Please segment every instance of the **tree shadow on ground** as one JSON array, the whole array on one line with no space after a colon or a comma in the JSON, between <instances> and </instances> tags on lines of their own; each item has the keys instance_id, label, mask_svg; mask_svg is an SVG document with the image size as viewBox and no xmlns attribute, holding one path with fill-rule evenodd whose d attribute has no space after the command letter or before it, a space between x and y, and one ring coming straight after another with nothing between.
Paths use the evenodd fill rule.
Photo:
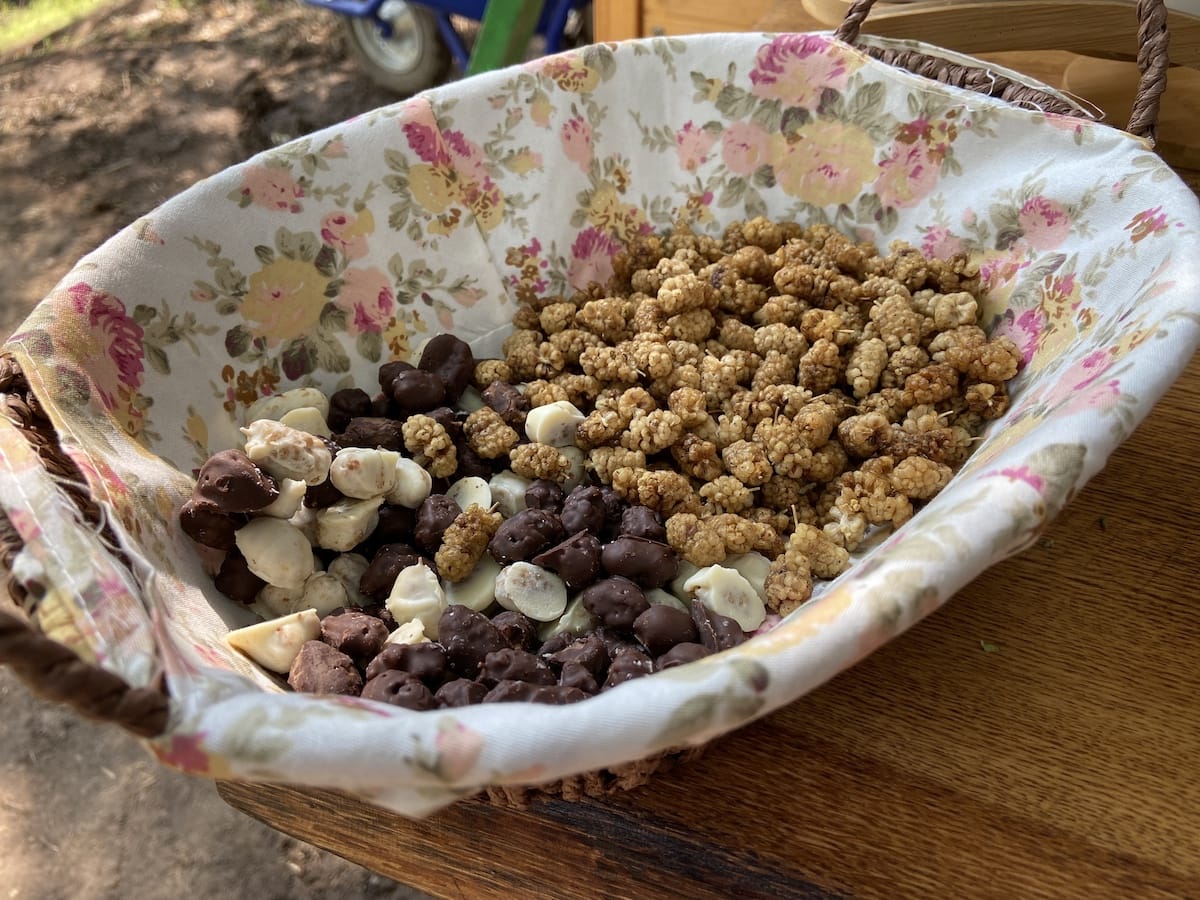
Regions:
<instances>
[{"instance_id":1,"label":"tree shadow on ground","mask_svg":"<svg viewBox=\"0 0 1200 900\"><path fill-rule=\"evenodd\" d=\"M60 36L42 51L0 61L0 91L6 98L0 121L0 239L11 258L6 278L0 281L0 327L6 335L77 259L120 229L195 182L271 146L402 98L378 88L345 55L336 16L298 3L257 4L241 0L177 3L144 0L120 8L125 13L79 27L87 39Z\"/></svg>"}]
</instances>

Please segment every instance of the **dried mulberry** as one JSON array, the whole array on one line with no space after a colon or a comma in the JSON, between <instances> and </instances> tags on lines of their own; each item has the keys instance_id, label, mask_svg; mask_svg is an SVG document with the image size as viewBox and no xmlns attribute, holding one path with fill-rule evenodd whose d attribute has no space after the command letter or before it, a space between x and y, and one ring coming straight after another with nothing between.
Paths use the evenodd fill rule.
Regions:
<instances>
[{"instance_id":1,"label":"dried mulberry","mask_svg":"<svg viewBox=\"0 0 1200 900\"><path fill-rule=\"evenodd\" d=\"M753 331L753 339L751 349L764 359L772 352L780 353L789 359L793 365L797 364L809 348L809 343L799 329L780 322L776 322L764 325Z\"/></svg>"},{"instance_id":2,"label":"dried mulberry","mask_svg":"<svg viewBox=\"0 0 1200 900\"><path fill-rule=\"evenodd\" d=\"M701 426L710 418L706 407L704 395L698 388L688 387L680 387L671 392L668 397L668 408L679 417L684 428L691 429Z\"/></svg>"},{"instance_id":3,"label":"dried mulberry","mask_svg":"<svg viewBox=\"0 0 1200 900\"><path fill-rule=\"evenodd\" d=\"M716 445L693 434L685 434L680 442L671 447L671 453L682 472L702 482L712 481L722 476L726 472Z\"/></svg>"},{"instance_id":4,"label":"dried mulberry","mask_svg":"<svg viewBox=\"0 0 1200 900\"><path fill-rule=\"evenodd\" d=\"M943 357L946 363L972 380L996 383L1007 381L1016 375L1022 358L1020 351L1012 340L1003 335L977 347L950 347L945 350Z\"/></svg>"},{"instance_id":5,"label":"dried mulberry","mask_svg":"<svg viewBox=\"0 0 1200 900\"><path fill-rule=\"evenodd\" d=\"M553 382L538 379L527 382L524 395L531 408L543 406L560 401L569 400L568 393L564 387Z\"/></svg>"},{"instance_id":6,"label":"dried mulberry","mask_svg":"<svg viewBox=\"0 0 1200 900\"><path fill-rule=\"evenodd\" d=\"M850 352L846 365L845 380L850 387L855 397L861 399L875 390L890 358L885 343L879 337L862 341Z\"/></svg>"},{"instance_id":7,"label":"dried mulberry","mask_svg":"<svg viewBox=\"0 0 1200 900\"><path fill-rule=\"evenodd\" d=\"M788 539L784 557L803 556L815 576L826 579L835 578L850 567L849 554L846 549L832 540L822 530L810 525L798 524Z\"/></svg>"},{"instance_id":8,"label":"dried mulberry","mask_svg":"<svg viewBox=\"0 0 1200 900\"><path fill-rule=\"evenodd\" d=\"M893 294L876 303L870 310L870 319L878 331L878 336L883 339L890 353L902 346L920 344L927 331L927 319L913 308L911 300Z\"/></svg>"},{"instance_id":9,"label":"dried mulberry","mask_svg":"<svg viewBox=\"0 0 1200 900\"><path fill-rule=\"evenodd\" d=\"M707 339L715 327L716 321L712 313L704 309L696 309L670 317L666 322L663 332L668 339L699 343Z\"/></svg>"},{"instance_id":10,"label":"dried mulberry","mask_svg":"<svg viewBox=\"0 0 1200 900\"><path fill-rule=\"evenodd\" d=\"M751 326L746 324L734 316L729 316L719 323L718 341L727 348L747 350L765 355L762 351L757 349L758 332Z\"/></svg>"},{"instance_id":11,"label":"dried mulberry","mask_svg":"<svg viewBox=\"0 0 1200 900\"><path fill-rule=\"evenodd\" d=\"M698 493L711 510L724 513L739 513L754 506L754 494L740 481L731 475L722 475L701 486Z\"/></svg>"},{"instance_id":12,"label":"dried mulberry","mask_svg":"<svg viewBox=\"0 0 1200 900\"><path fill-rule=\"evenodd\" d=\"M541 331L548 336L561 332L573 326L577 310L573 303L565 302L551 303L540 311L539 320Z\"/></svg>"},{"instance_id":13,"label":"dried mulberry","mask_svg":"<svg viewBox=\"0 0 1200 900\"><path fill-rule=\"evenodd\" d=\"M728 471L745 485L756 486L763 484L771 478L774 473L771 462L763 446L744 440L739 440L725 447L722 452L722 459Z\"/></svg>"},{"instance_id":14,"label":"dried mulberry","mask_svg":"<svg viewBox=\"0 0 1200 900\"><path fill-rule=\"evenodd\" d=\"M500 512L489 512L472 503L467 509L461 512L445 530L441 545L436 553L434 561L440 576L450 582L455 583L463 581L471 575L503 520Z\"/></svg>"},{"instance_id":15,"label":"dried mulberry","mask_svg":"<svg viewBox=\"0 0 1200 900\"><path fill-rule=\"evenodd\" d=\"M604 298L587 302L575 313L575 326L590 332L613 344L625 339L630 335L629 325L626 315L626 301L622 298Z\"/></svg>"},{"instance_id":16,"label":"dried mulberry","mask_svg":"<svg viewBox=\"0 0 1200 900\"><path fill-rule=\"evenodd\" d=\"M656 294L662 314L669 317L693 310L711 310L717 307L718 295L712 284L701 279L688 268L685 273L671 275L663 280Z\"/></svg>"},{"instance_id":17,"label":"dried mulberry","mask_svg":"<svg viewBox=\"0 0 1200 900\"><path fill-rule=\"evenodd\" d=\"M905 345L891 353L879 382L882 387L889 388L902 388L906 380L909 376L930 364L930 357L926 350L916 345Z\"/></svg>"},{"instance_id":18,"label":"dried mulberry","mask_svg":"<svg viewBox=\"0 0 1200 900\"><path fill-rule=\"evenodd\" d=\"M892 425L887 416L879 412L871 412L846 418L838 427L838 437L844 449L850 454L859 458L870 458L889 445L892 435Z\"/></svg>"},{"instance_id":19,"label":"dried mulberry","mask_svg":"<svg viewBox=\"0 0 1200 900\"><path fill-rule=\"evenodd\" d=\"M549 336L549 342L561 353L568 367L577 366L583 351L590 347L603 346L603 339L594 333L578 328L571 327Z\"/></svg>"},{"instance_id":20,"label":"dried mulberry","mask_svg":"<svg viewBox=\"0 0 1200 900\"><path fill-rule=\"evenodd\" d=\"M617 446L605 446L592 449L588 454L589 466L601 481L611 484L616 470L622 468L630 468L636 470L644 469L647 463L646 457L644 453Z\"/></svg>"},{"instance_id":21,"label":"dried mulberry","mask_svg":"<svg viewBox=\"0 0 1200 900\"><path fill-rule=\"evenodd\" d=\"M511 370L503 359L482 359L477 362L473 374L474 385L480 392L496 381L510 383L512 376Z\"/></svg>"},{"instance_id":22,"label":"dried mulberry","mask_svg":"<svg viewBox=\"0 0 1200 900\"><path fill-rule=\"evenodd\" d=\"M958 374L950 364L936 362L912 374L905 380L904 391L910 398L909 405L937 404L950 399L958 393Z\"/></svg>"},{"instance_id":23,"label":"dried mulberry","mask_svg":"<svg viewBox=\"0 0 1200 900\"><path fill-rule=\"evenodd\" d=\"M650 378L662 378L668 376L675 366L674 357L661 335L653 335L653 341L649 335L638 335L634 340L622 345L632 360L637 371Z\"/></svg>"},{"instance_id":24,"label":"dried mulberry","mask_svg":"<svg viewBox=\"0 0 1200 900\"><path fill-rule=\"evenodd\" d=\"M696 566L701 567L718 564L724 561L726 557L725 543L719 534L697 515L690 513L678 513L667 518L666 525L668 544L686 560Z\"/></svg>"},{"instance_id":25,"label":"dried mulberry","mask_svg":"<svg viewBox=\"0 0 1200 900\"><path fill-rule=\"evenodd\" d=\"M517 445L509 452L510 467L514 473L522 477L533 479L543 479L560 483L566 480L571 475L571 461L556 448L548 444L536 443Z\"/></svg>"},{"instance_id":26,"label":"dried mulberry","mask_svg":"<svg viewBox=\"0 0 1200 900\"><path fill-rule=\"evenodd\" d=\"M601 385L598 379L588 375L571 373L567 372L556 376L551 383L565 391L566 399L577 407L581 407L592 403L601 391Z\"/></svg>"},{"instance_id":27,"label":"dried mulberry","mask_svg":"<svg viewBox=\"0 0 1200 900\"><path fill-rule=\"evenodd\" d=\"M463 429L469 447L484 459L493 459L506 455L518 442L520 438L517 432L507 424L497 412L486 406L471 413L464 422Z\"/></svg>"},{"instance_id":28,"label":"dried mulberry","mask_svg":"<svg viewBox=\"0 0 1200 900\"><path fill-rule=\"evenodd\" d=\"M947 466L922 457L913 456L903 459L896 463L889 477L893 485L897 491L913 500L928 500L942 490L948 483L954 472Z\"/></svg>"},{"instance_id":29,"label":"dried mulberry","mask_svg":"<svg viewBox=\"0 0 1200 900\"><path fill-rule=\"evenodd\" d=\"M834 386L840 379L843 362L840 357L838 348L833 342L823 339L819 339L811 345L809 351L802 357L798 368L797 383L814 394L825 392Z\"/></svg>"},{"instance_id":30,"label":"dried mulberry","mask_svg":"<svg viewBox=\"0 0 1200 900\"><path fill-rule=\"evenodd\" d=\"M699 499L686 476L669 470L641 470L625 467L614 470L611 484L616 493L631 504L646 506L659 511L665 518L678 512L700 509Z\"/></svg>"},{"instance_id":31,"label":"dried mulberry","mask_svg":"<svg viewBox=\"0 0 1200 900\"><path fill-rule=\"evenodd\" d=\"M651 455L664 451L679 441L683 434L684 428L679 416L670 410L656 409L651 412L638 414L630 420L627 430L621 437L622 446Z\"/></svg>"},{"instance_id":32,"label":"dried mulberry","mask_svg":"<svg viewBox=\"0 0 1200 900\"><path fill-rule=\"evenodd\" d=\"M457 452L452 439L444 427L431 417L424 415L415 415L408 418L402 426L402 434L405 446L415 461L427 469L433 477L448 478L457 470Z\"/></svg>"},{"instance_id":33,"label":"dried mulberry","mask_svg":"<svg viewBox=\"0 0 1200 900\"><path fill-rule=\"evenodd\" d=\"M586 450L616 443L629 424L629 418L614 408L594 409L577 427L576 438L577 445Z\"/></svg>"},{"instance_id":34,"label":"dried mulberry","mask_svg":"<svg viewBox=\"0 0 1200 900\"><path fill-rule=\"evenodd\" d=\"M585 373L607 383L617 383L634 384L638 379L637 368L629 353L617 347L606 346L602 347L590 347L580 355L580 365Z\"/></svg>"},{"instance_id":35,"label":"dried mulberry","mask_svg":"<svg viewBox=\"0 0 1200 900\"><path fill-rule=\"evenodd\" d=\"M775 350L770 350L755 371L751 384L752 390L758 391L770 385L793 384L796 378L797 364L786 355Z\"/></svg>"},{"instance_id":36,"label":"dried mulberry","mask_svg":"<svg viewBox=\"0 0 1200 900\"><path fill-rule=\"evenodd\" d=\"M771 563L764 584L766 605L777 614L785 616L797 609L813 595L813 579L806 560L801 556L788 557L786 552Z\"/></svg>"},{"instance_id":37,"label":"dried mulberry","mask_svg":"<svg viewBox=\"0 0 1200 900\"><path fill-rule=\"evenodd\" d=\"M781 324L789 326L797 326L800 322L804 312L809 308L809 304L797 297L789 294L782 294L770 298L754 313L753 318L756 324L760 325Z\"/></svg>"}]
</instances>

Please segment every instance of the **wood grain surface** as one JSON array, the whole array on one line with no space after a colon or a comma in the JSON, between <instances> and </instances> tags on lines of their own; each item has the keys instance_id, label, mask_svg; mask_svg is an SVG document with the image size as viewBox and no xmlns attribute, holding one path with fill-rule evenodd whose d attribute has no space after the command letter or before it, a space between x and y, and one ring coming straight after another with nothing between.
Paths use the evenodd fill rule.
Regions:
<instances>
[{"instance_id":1,"label":"wood grain surface","mask_svg":"<svg viewBox=\"0 0 1200 900\"><path fill-rule=\"evenodd\" d=\"M642 33L646 35L675 35L725 31L744 31L753 28L758 20L769 12L775 0L740 0L736 3L731 3L726 0L640 0ZM632 2L624 4L619 2L615 5L635 6Z\"/></svg>"},{"instance_id":2,"label":"wood grain surface","mask_svg":"<svg viewBox=\"0 0 1200 900\"><path fill-rule=\"evenodd\" d=\"M417 823L332 792L223 782L217 788L229 804L279 829L439 897L1039 897L1200 898L1200 463L1193 448L1200 429L1200 355L1132 437L1030 550L985 572L930 618L855 667L788 707L711 745L701 758L655 776L649 785L602 802L553 802L518 811L469 800ZM1049 54L1020 68L1053 84L1070 56ZM1196 189L1198 172L1179 172Z\"/></svg>"},{"instance_id":3,"label":"wood grain surface","mask_svg":"<svg viewBox=\"0 0 1200 900\"><path fill-rule=\"evenodd\" d=\"M986 572L930 618L859 665L789 707L714 744L700 759L655 777L649 785L605 802L552 803L517 812L470 801L417 823L332 793L223 783L218 789L229 803L275 827L440 897L849 896L1187 897L1200 895L1200 589L1200 464L1190 449L1200 428L1200 360L1198 356L1148 419L1031 550Z\"/></svg>"}]
</instances>

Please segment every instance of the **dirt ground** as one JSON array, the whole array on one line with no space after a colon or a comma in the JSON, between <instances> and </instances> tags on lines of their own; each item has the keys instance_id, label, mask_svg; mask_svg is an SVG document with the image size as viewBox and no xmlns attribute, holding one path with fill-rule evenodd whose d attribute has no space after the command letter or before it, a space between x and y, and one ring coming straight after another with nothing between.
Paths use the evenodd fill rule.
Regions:
<instances>
[{"instance_id":1,"label":"dirt ground","mask_svg":"<svg viewBox=\"0 0 1200 900\"><path fill-rule=\"evenodd\" d=\"M373 87L345 54L334 15L287 0L134 0L69 29L40 46L0 58L0 232L5 277L0 280L0 336L7 336L79 257L142 214L201 178L274 144L399 98ZM209 783L175 774L152 761L131 737L36 701L10 673L0 669L0 900L163 900L179 898L395 898L420 896L390 881L269 829L225 806Z\"/></svg>"},{"instance_id":2,"label":"dirt ground","mask_svg":"<svg viewBox=\"0 0 1200 900\"><path fill-rule=\"evenodd\" d=\"M279 142L399 98L373 86L346 55L335 15L288 0L133 0L51 39L48 46L0 59L0 243L5 247L6 271L0 286L0 332L6 335L78 258L128 223L201 178Z\"/></svg>"}]
</instances>

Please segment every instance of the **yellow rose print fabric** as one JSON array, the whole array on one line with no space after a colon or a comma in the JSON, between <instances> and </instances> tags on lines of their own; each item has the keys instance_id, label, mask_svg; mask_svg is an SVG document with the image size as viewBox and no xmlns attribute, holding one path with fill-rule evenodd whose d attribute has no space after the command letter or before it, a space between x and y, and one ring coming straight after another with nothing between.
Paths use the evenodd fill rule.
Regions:
<instances>
[{"instance_id":1,"label":"yellow rose print fabric","mask_svg":"<svg viewBox=\"0 0 1200 900\"><path fill-rule=\"evenodd\" d=\"M1092 121L1022 109L896 70L824 34L739 34L600 45L455 83L283 145L207 179L121 232L73 268L8 343L119 538L127 564L80 525L13 429L0 428L0 504L27 542L16 574L46 588L45 627L85 655L143 685L164 676L172 701L170 729L150 746L164 763L196 774L338 787L411 815L423 815L485 785L546 780L704 741L788 703L917 622L985 567L1026 545L1140 421L1194 352L1200 332L1199 212L1195 196L1137 139ZM852 569L783 621L774 618L748 644L566 707L502 704L422 714L360 700L288 694L220 641L246 617L213 590L201 554L174 524L197 468L210 453L237 445L247 407L295 386L372 385L380 362L410 357L433 334L453 330L484 355L497 353L516 301L583 290L612 276L614 258L631 239L686 221L710 235L757 215L833 226L861 241L907 241L931 256L971 255L986 286L985 325L1017 342L1024 360L1008 409L949 488L894 535L868 544Z\"/></svg>"}]
</instances>

